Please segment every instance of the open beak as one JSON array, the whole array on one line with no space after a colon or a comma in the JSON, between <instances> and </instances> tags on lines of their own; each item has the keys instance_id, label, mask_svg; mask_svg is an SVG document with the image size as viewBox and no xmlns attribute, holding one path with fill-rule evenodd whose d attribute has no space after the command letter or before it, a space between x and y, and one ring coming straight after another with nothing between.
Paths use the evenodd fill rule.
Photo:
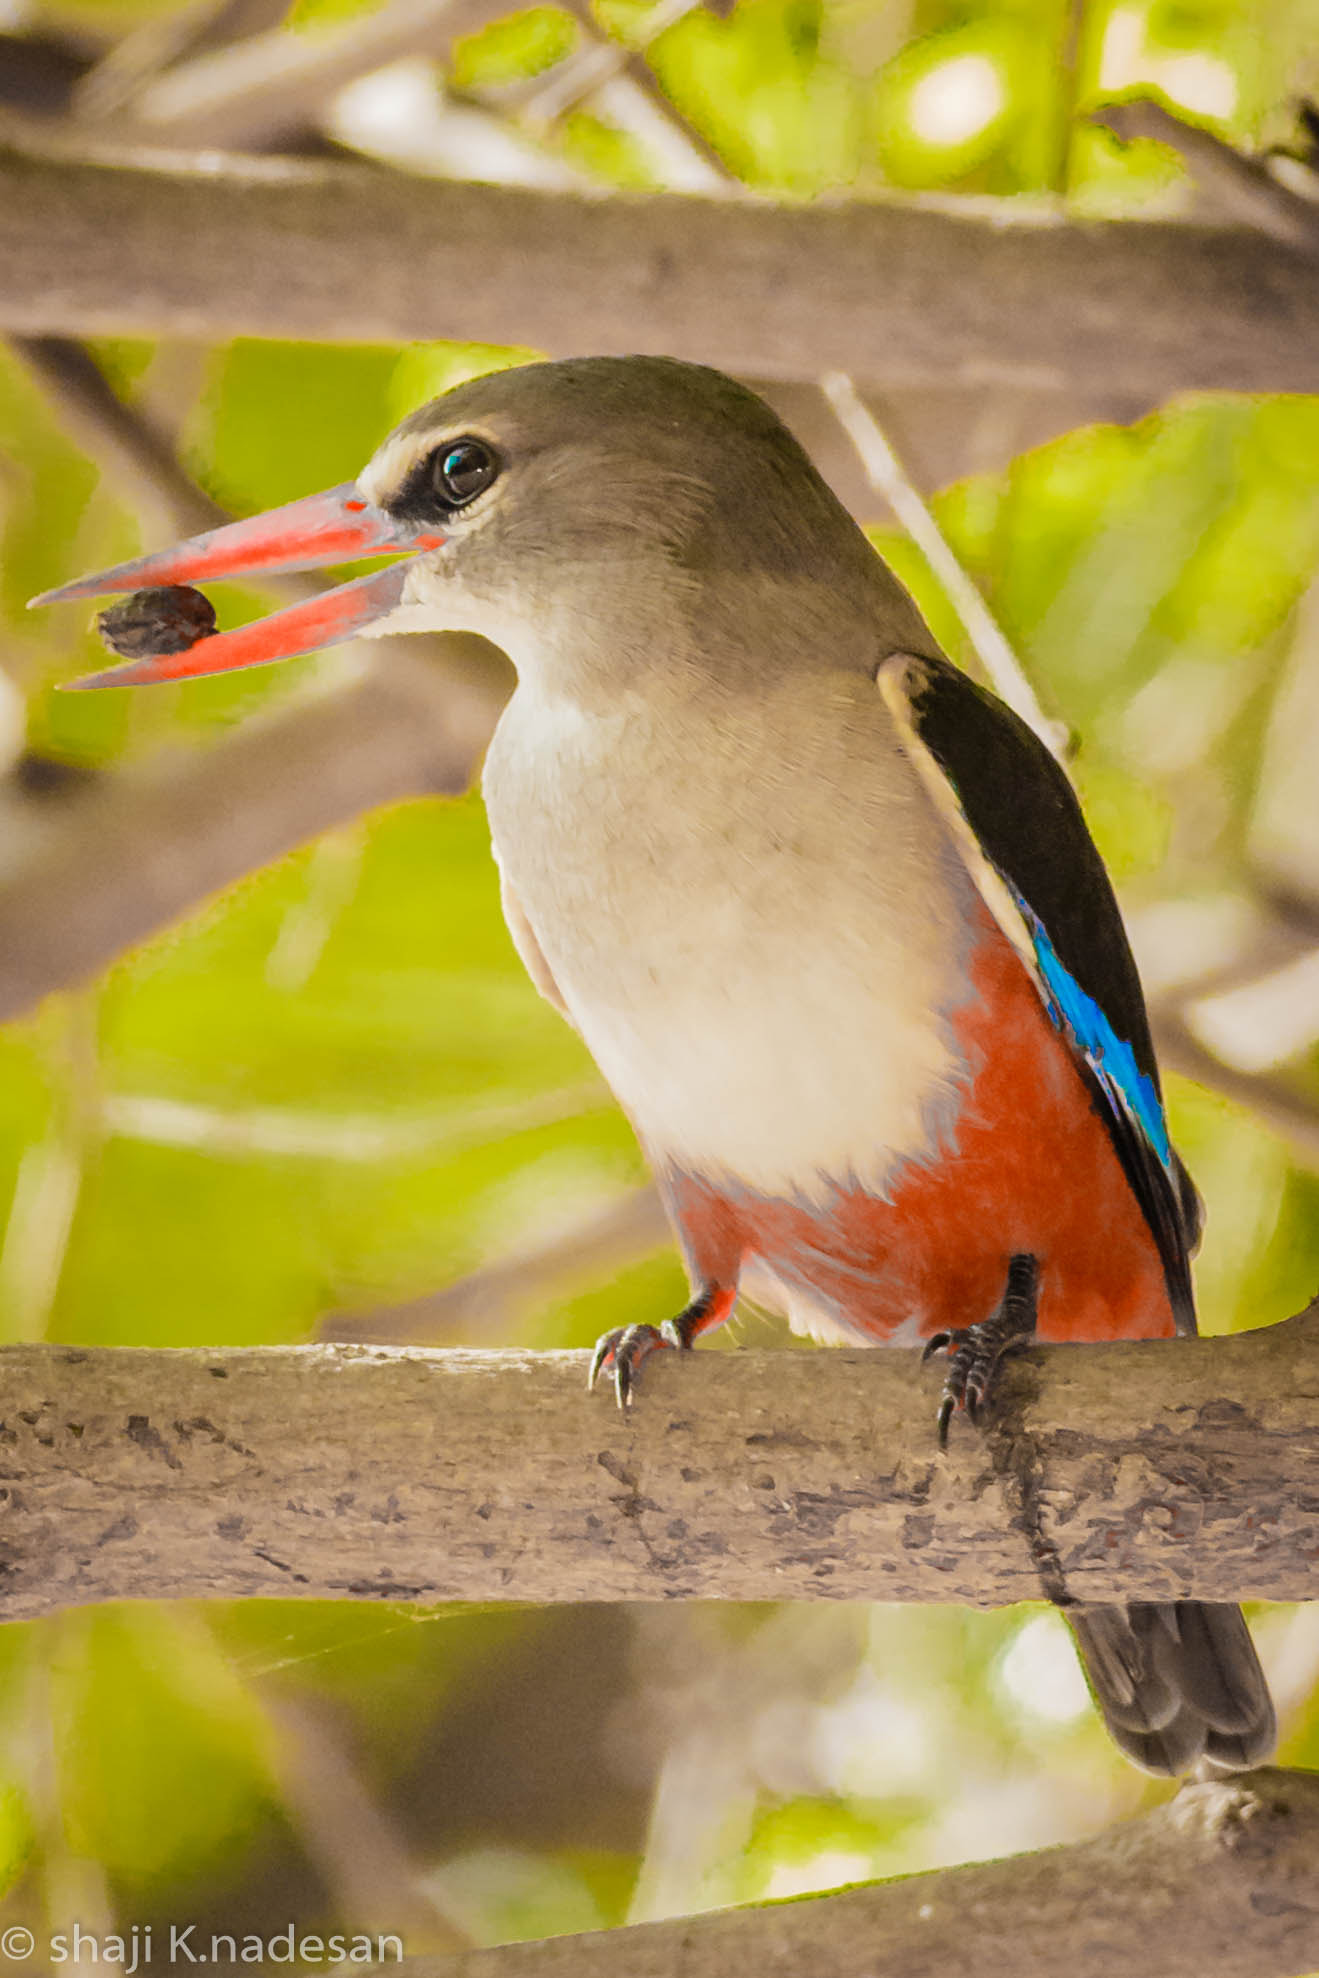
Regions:
<instances>
[{"instance_id":1,"label":"open beak","mask_svg":"<svg viewBox=\"0 0 1319 1978\"><path fill-rule=\"evenodd\" d=\"M170 549L145 556L41 594L30 602L36 606L156 586L187 585L215 578L300 570L393 551L410 556L439 546L441 534L421 532L370 503L353 482L204 533ZM155 683L260 665L322 648L356 635L399 605L408 571L405 564L355 580L235 630L200 637L184 649L139 658L69 684L84 688Z\"/></svg>"}]
</instances>

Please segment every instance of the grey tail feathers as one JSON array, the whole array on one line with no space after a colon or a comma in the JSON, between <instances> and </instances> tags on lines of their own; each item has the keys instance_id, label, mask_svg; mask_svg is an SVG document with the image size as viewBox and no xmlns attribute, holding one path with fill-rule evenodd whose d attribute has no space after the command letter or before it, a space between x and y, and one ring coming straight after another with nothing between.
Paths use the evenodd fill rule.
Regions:
<instances>
[{"instance_id":1,"label":"grey tail feathers","mask_svg":"<svg viewBox=\"0 0 1319 1978\"><path fill-rule=\"evenodd\" d=\"M1262 1762L1272 1751L1276 1734L1274 1711L1266 1681L1239 1606L1185 1602L1079 1607L1068 1614L1098 1706L1116 1743L1138 1765L1153 1773L1177 1776L1203 1757L1229 1770L1243 1770Z\"/></svg>"}]
</instances>

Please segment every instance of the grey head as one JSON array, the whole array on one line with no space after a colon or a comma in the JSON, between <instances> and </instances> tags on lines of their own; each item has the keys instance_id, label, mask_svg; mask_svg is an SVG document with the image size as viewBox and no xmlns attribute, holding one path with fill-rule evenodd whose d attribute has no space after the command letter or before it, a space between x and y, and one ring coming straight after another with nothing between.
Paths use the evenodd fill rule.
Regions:
<instances>
[{"instance_id":1,"label":"grey head","mask_svg":"<svg viewBox=\"0 0 1319 1978\"><path fill-rule=\"evenodd\" d=\"M777 665L871 665L893 648L934 650L916 609L792 436L761 398L715 369L664 358L633 356L572 359L506 370L465 383L412 413L385 441L360 478L361 491L385 512L443 536L435 550L415 559L401 609L383 630L426 625L478 631L505 648L520 671L554 672L560 684L585 692L667 664L738 676Z\"/></svg>"}]
</instances>

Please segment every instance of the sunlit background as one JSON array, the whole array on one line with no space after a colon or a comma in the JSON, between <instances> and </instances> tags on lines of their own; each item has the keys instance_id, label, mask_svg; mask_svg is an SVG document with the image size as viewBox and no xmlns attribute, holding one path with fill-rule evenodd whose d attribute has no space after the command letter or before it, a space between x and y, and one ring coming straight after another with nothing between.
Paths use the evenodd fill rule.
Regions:
<instances>
[{"instance_id":1,"label":"sunlit background","mask_svg":"<svg viewBox=\"0 0 1319 1978\"><path fill-rule=\"evenodd\" d=\"M412 1950L545 1934L836 1885L1084 1835L1166 1791L1125 1766L1096 1725L1063 1623L1052 1612L860 1607L417 1610L260 1603L90 1609L0 1631L0 1865L8 1913L45 1929L200 1919L205 1927L395 1929ZM643 1163L583 1048L526 982L503 927L479 799L379 812L256 874L0 1037L0 1327L5 1338L155 1346L297 1341L391 1324L439 1344L582 1346L619 1319L663 1319L684 1300L681 1270L642 1206ZM1029 415L988 393L962 456L992 464L932 496L931 510L1053 713L1078 737L1073 772L1128 911L1167 1053L1173 1130L1209 1206L1198 1280L1205 1329L1265 1324L1300 1308L1319 1282L1319 592L1319 400L1200 396L1035 443ZM1319 84L1319 8L1311 1L741 0L726 17L691 6L598 0L588 23L546 4L352 80L319 109L320 139L418 171L543 184L716 189L729 178L788 199L920 190L1068 202L1081 213L1135 216L1188 210L1188 179L1171 149L1117 141L1080 115L1103 94L1147 84L1246 148L1289 141L1296 96ZM0 748L99 772L206 745L267 708L323 692L353 662L333 653L267 672L132 695L55 695L53 686L102 663L84 606L27 616L27 596L174 534L166 518L94 462L20 354L0 355ZM525 355L479 347L119 344L93 346L117 391L174 437L185 466L215 500L242 513L350 478L394 419L455 380ZM0 0L0 55L24 49L34 112L53 116L116 45L139 50L182 9L127 0ZM1319 1764L1319 1619L1281 1609L1255 1616L1291 1762ZM976 660L942 589L876 497L874 539L912 585L953 657ZM290 33L342 33L367 11L347 0L294 0ZM651 89L617 66L592 83L580 63L602 48L644 48ZM889 406L918 478L923 412ZM226 619L268 607L258 591L216 591ZM778 1336L752 1316L709 1350Z\"/></svg>"}]
</instances>

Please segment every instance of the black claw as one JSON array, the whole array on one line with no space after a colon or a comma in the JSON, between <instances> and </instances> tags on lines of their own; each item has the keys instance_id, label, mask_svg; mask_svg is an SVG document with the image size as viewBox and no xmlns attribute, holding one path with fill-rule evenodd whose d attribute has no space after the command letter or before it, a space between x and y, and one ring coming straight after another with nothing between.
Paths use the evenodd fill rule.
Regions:
<instances>
[{"instance_id":1,"label":"black claw","mask_svg":"<svg viewBox=\"0 0 1319 1978\"><path fill-rule=\"evenodd\" d=\"M992 1390L999 1362L1008 1354L1030 1343L1035 1333L1039 1270L1037 1259L1026 1252L1012 1255L1003 1301L992 1317L962 1329L948 1330L933 1335L924 1348L922 1364L938 1351L948 1351L949 1361L936 1418L939 1447L945 1449L952 1414L964 1410L973 1425L979 1426Z\"/></svg>"},{"instance_id":2,"label":"black claw","mask_svg":"<svg viewBox=\"0 0 1319 1978\"><path fill-rule=\"evenodd\" d=\"M598 1340L594 1351L588 1376L588 1392L593 1391L601 1371L612 1350L617 1337L616 1333L607 1333Z\"/></svg>"},{"instance_id":3,"label":"black claw","mask_svg":"<svg viewBox=\"0 0 1319 1978\"><path fill-rule=\"evenodd\" d=\"M625 1411L630 1405L640 1368L646 1357L660 1346L667 1343L661 1330L651 1325L642 1323L613 1329L602 1336L595 1347L588 1378L588 1390L594 1389L601 1372L612 1373L617 1404Z\"/></svg>"},{"instance_id":4,"label":"black claw","mask_svg":"<svg viewBox=\"0 0 1319 1978\"><path fill-rule=\"evenodd\" d=\"M701 1291L679 1315L657 1327L646 1322L612 1329L600 1337L593 1354L588 1377L588 1391L594 1388L602 1371L612 1372L618 1406L625 1410L630 1407L642 1365L650 1354L661 1348L685 1350L691 1346L693 1336L708 1315L719 1292L717 1287L710 1286Z\"/></svg>"}]
</instances>

